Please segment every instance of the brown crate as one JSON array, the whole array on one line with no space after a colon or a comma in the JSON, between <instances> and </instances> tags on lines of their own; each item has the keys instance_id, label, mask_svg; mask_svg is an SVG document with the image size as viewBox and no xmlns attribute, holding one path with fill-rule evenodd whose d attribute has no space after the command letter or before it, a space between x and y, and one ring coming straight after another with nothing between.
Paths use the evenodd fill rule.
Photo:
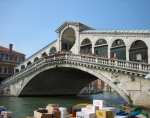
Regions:
<instances>
[{"instance_id":1,"label":"brown crate","mask_svg":"<svg viewBox=\"0 0 150 118\"><path fill-rule=\"evenodd\" d=\"M97 110L96 113L96 118L114 118L113 112L111 111Z\"/></svg>"},{"instance_id":2,"label":"brown crate","mask_svg":"<svg viewBox=\"0 0 150 118\"><path fill-rule=\"evenodd\" d=\"M54 117L52 118L60 118L61 114L60 111L53 111L53 115Z\"/></svg>"},{"instance_id":3,"label":"brown crate","mask_svg":"<svg viewBox=\"0 0 150 118\"><path fill-rule=\"evenodd\" d=\"M42 114L41 118L54 118L53 115L54 114Z\"/></svg>"}]
</instances>

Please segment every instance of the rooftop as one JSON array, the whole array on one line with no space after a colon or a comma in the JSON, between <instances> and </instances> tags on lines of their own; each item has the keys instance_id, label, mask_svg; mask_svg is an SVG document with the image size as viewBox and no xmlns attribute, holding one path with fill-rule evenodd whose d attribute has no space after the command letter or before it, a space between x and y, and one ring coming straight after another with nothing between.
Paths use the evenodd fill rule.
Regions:
<instances>
[{"instance_id":1,"label":"rooftop","mask_svg":"<svg viewBox=\"0 0 150 118\"><path fill-rule=\"evenodd\" d=\"M4 52L9 53L10 51L10 49L2 46L0 46L0 52ZM25 55L25 54L18 52L14 50L12 50L12 53L23 55Z\"/></svg>"},{"instance_id":2,"label":"rooftop","mask_svg":"<svg viewBox=\"0 0 150 118\"><path fill-rule=\"evenodd\" d=\"M84 33L137 33L142 34L140 33L144 34L142 33L146 34L150 34L150 30L85 30L81 32Z\"/></svg>"}]
</instances>

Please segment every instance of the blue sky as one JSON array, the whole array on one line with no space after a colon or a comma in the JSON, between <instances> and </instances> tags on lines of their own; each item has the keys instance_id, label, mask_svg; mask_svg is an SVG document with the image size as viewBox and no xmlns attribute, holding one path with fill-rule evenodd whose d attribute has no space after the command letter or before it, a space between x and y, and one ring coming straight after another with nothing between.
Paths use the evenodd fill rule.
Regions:
<instances>
[{"instance_id":1,"label":"blue sky","mask_svg":"<svg viewBox=\"0 0 150 118\"><path fill-rule=\"evenodd\" d=\"M27 57L31 55L49 43L57 38L55 31L64 21L79 21L100 30L101 29L150 29L150 0L0 0L0 45L8 46L10 42L13 43L16 50L26 53Z\"/></svg>"}]
</instances>

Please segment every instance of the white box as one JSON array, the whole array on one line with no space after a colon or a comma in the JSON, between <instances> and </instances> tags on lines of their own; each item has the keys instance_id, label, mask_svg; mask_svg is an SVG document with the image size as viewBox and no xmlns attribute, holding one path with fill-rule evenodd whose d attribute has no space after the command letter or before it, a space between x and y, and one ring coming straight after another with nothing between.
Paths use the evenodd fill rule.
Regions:
<instances>
[{"instance_id":1,"label":"white box","mask_svg":"<svg viewBox=\"0 0 150 118\"><path fill-rule=\"evenodd\" d=\"M34 118L41 118L42 114L43 113L37 112L35 109L34 114Z\"/></svg>"},{"instance_id":2,"label":"white box","mask_svg":"<svg viewBox=\"0 0 150 118\"><path fill-rule=\"evenodd\" d=\"M67 109L68 108L63 107L59 107L59 111L61 112L61 118L66 118L68 114Z\"/></svg>"},{"instance_id":3,"label":"white box","mask_svg":"<svg viewBox=\"0 0 150 118\"><path fill-rule=\"evenodd\" d=\"M104 100L93 100L93 105L99 107L99 109L102 109L104 106Z\"/></svg>"},{"instance_id":4,"label":"white box","mask_svg":"<svg viewBox=\"0 0 150 118\"><path fill-rule=\"evenodd\" d=\"M84 118L84 113L82 112L76 112L76 118Z\"/></svg>"},{"instance_id":5,"label":"white box","mask_svg":"<svg viewBox=\"0 0 150 118\"><path fill-rule=\"evenodd\" d=\"M84 116L84 118L96 118L96 117L95 113L85 113Z\"/></svg>"},{"instance_id":6,"label":"white box","mask_svg":"<svg viewBox=\"0 0 150 118\"><path fill-rule=\"evenodd\" d=\"M126 116L118 116L118 115L113 118L129 118Z\"/></svg>"}]
</instances>

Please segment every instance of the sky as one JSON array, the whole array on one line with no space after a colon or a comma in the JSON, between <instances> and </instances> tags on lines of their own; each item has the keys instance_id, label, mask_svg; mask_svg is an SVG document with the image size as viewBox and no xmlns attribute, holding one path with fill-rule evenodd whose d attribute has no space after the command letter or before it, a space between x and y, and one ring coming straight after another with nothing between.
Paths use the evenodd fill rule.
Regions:
<instances>
[{"instance_id":1,"label":"sky","mask_svg":"<svg viewBox=\"0 0 150 118\"><path fill-rule=\"evenodd\" d=\"M28 57L48 44L57 38L58 34L55 31L58 27L66 21L76 21L81 22L94 28L99 30L120 29L150 29L150 0L0 0L0 45L8 47L9 43L14 44L14 49L23 53Z\"/></svg>"}]
</instances>

